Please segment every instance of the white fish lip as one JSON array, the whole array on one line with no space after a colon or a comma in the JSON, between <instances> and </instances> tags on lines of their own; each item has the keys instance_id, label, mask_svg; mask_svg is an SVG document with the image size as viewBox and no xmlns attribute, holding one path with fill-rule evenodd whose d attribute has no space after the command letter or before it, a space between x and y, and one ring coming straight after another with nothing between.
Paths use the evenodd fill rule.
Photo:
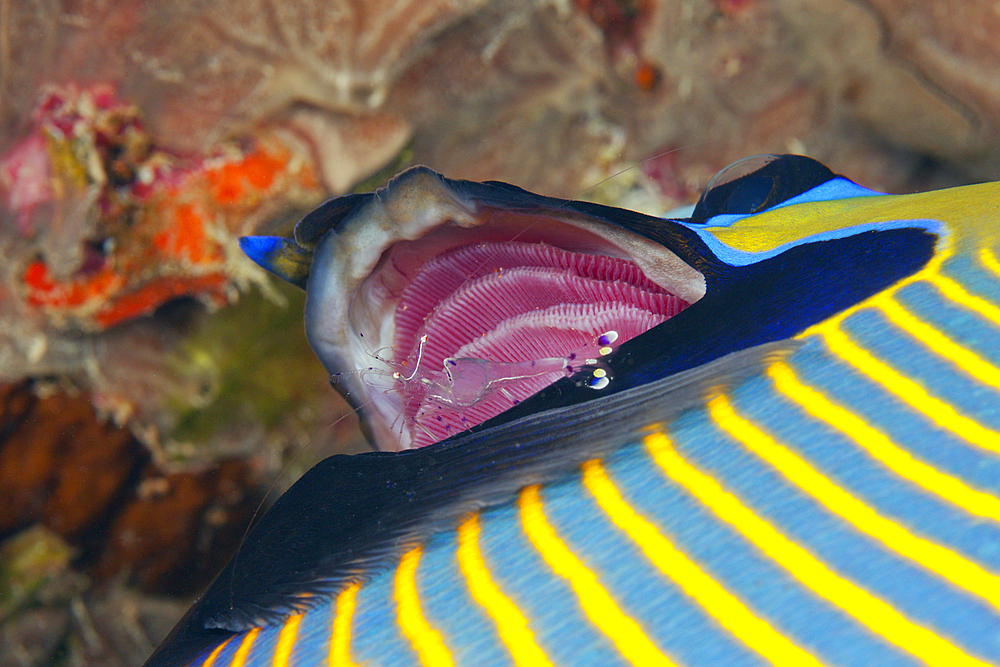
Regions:
<instances>
[{"instance_id":1,"label":"white fish lip","mask_svg":"<svg viewBox=\"0 0 1000 667\"><path fill-rule=\"evenodd\" d=\"M532 213L488 207L450 185L442 176L425 167L415 167L399 175L322 237L314 249L308 281L305 320L308 340L341 392L362 414L362 422L379 450L408 449L411 445L411 433L392 424L403 408L401 398L392 394L377 395L355 370L380 365L372 353L393 344L396 300L415 270L429 258L455 247L486 239L498 240L531 239L576 252L614 256L634 261L653 282L691 303L705 295L705 277L662 245L631 232L567 209Z\"/></svg>"}]
</instances>

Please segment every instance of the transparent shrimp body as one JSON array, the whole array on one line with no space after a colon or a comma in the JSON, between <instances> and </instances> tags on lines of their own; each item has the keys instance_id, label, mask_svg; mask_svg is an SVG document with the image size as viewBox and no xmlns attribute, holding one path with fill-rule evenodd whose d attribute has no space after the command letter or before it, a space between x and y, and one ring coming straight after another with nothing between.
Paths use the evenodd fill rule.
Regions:
<instances>
[{"instance_id":1,"label":"transparent shrimp body","mask_svg":"<svg viewBox=\"0 0 1000 667\"><path fill-rule=\"evenodd\" d=\"M419 383L420 389L414 388L415 393L420 393L427 399L451 408L468 408L481 402L497 391L501 391L510 384L531 378L557 373L568 377L585 368L591 372L586 384L595 389L603 389L609 385L611 378L607 368L598 358L581 358L580 352L576 352L564 357L552 357L521 361L507 362L475 358L445 357L442 370L434 371L421 364L424 346L427 340L426 334L419 341L416 364L411 374L407 376L398 371L393 373L393 379L404 384ZM595 341L599 358L613 353L613 344L618 338L617 332L609 331L599 336Z\"/></svg>"},{"instance_id":2,"label":"transparent shrimp body","mask_svg":"<svg viewBox=\"0 0 1000 667\"><path fill-rule=\"evenodd\" d=\"M359 371L364 384L378 391L395 395L401 407L393 423L393 428L401 428L406 424L419 428L444 429L444 434L453 434L465 429L469 422L478 423L475 414L500 401L509 408L534 391L524 388L543 386L561 377L569 377L579 374L578 382L597 390L607 388L611 381L610 369L603 359L614 351L619 334L613 330L595 337L590 344L568 355L516 361L501 361L470 357L446 357L437 369L427 362L425 352L428 338L425 334L418 342L415 358L410 364L382 356L383 350L368 353L379 364ZM429 428L426 424L429 414L434 422Z\"/></svg>"},{"instance_id":3,"label":"transparent shrimp body","mask_svg":"<svg viewBox=\"0 0 1000 667\"><path fill-rule=\"evenodd\" d=\"M444 373L434 373L435 377L424 377L419 380L426 389L426 397L438 403L458 408L474 406L484 400L495 391L512 382L545 375L555 372L563 373L570 369L569 361L561 356L542 359L518 362L501 362L471 358L447 358L444 362Z\"/></svg>"}]
</instances>

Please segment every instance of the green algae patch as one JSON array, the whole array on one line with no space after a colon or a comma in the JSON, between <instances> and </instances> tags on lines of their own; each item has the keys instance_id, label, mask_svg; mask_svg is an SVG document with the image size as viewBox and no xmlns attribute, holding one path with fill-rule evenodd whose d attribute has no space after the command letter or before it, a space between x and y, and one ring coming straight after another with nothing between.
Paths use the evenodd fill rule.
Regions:
<instances>
[{"instance_id":1,"label":"green algae patch","mask_svg":"<svg viewBox=\"0 0 1000 667\"><path fill-rule=\"evenodd\" d=\"M175 402L176 422L169 439L181 442L206 443L226 433L248 433L274 430L305 412L315 412L320 392L331 392L325 371L306 341L302 320L305 296L301 290L280 281L272 281L273 293L265 294L256 289L244 294L236 304L212 314L203 313L173 359L179 373L200 379L194 394L180 397Z\"/></svg>"},{"instance_id":2,"label":"green algae patch","mask_svg":"<svg viewBox=\"0 0 1000 667\"><path fill-rule=\"evenodd\" d=\"M28 602L48 584L64 573L73 555L72 549L56 534L39 523L8 538L0 544L0 621L7 618Z\"/></svg>"}]
</instances>

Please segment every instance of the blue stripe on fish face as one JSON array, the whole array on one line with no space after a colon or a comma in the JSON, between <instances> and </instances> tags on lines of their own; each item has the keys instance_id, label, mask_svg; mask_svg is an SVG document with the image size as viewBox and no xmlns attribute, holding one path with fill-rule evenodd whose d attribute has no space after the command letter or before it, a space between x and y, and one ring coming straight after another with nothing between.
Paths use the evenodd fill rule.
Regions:
<instances>
[{"instance_id":1,"label":"blue stripe on fish face","mask_svg":"<svg viewBox=\"0 0 1000 667\"><path fill-rule=\"evenodd\" d=\"M859 191L830 182L789 195L798 202L752 215L674 224L623 212L620 224L674 244L707 277L705 298L614 353L616 390L586 403L569 400L570 386L516 414L422 450L330 458L306 474L255 527L242 549L148 664L153 665L487 664L846 665L892 664L981 665L1000 660L1000 500L994 470L1000 461L1000 335L1000 278L993 202L996 185L912 196L858 198ZM506 186L484 185L494 198L510 194L518 207L534 196ZM849 200L805 202L823 187L851 194ZM607 207L570 204L578 214L609 215ZM755 261L725 263L712 246ZM743 191L733 205L768 200Z\"/></svg>"}]
</instances>

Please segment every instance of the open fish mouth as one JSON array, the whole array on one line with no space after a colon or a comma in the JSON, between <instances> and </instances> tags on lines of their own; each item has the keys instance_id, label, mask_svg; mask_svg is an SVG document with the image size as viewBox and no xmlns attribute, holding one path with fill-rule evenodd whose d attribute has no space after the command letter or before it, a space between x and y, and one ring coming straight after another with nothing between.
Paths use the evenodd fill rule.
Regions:
<instances>
[{"instance_id":1,"label":"open fish mouth","mask_svg":"<svg viewBox=\"0 0 1000 667\"><path fill-rule=\"evenodd\" d=\"M501 414L563 377L601 391L614 381L604 361L618 346L678 314L705 294L705 277L665 246L636 233L505 184L451 181L422 166L402 173L372 196L354 195L328 202L298 224L295 241L268 251L298 258L283 276L301 284L304 265L308 264L306 322L307 337L337 387L361 413L363 423L378 450L399 450L426 446L453 436Z\"/></svg>"}]
</instances>

